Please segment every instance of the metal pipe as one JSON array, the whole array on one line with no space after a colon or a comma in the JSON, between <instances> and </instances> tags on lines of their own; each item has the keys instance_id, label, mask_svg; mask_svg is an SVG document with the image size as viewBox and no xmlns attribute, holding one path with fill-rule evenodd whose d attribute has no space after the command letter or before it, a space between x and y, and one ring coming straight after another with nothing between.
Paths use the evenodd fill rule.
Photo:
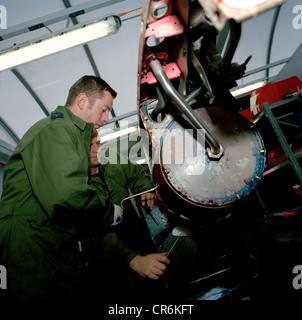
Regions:
<instances>
[{"instance_id":1,"label":"metal pipe","mask_svg":"<svg viewBox=\"0 0 302 320\"><path fill-rule=\"evenodd\" d=\"M212 101L213 103L215 97L212 89L210 84L206 73L198 58L193 50L191 50L192 63L199 75L204 84L205 85L210 96L210 100L209 103L212 104Z\"/></svg>"},{"instance_id":2,"label":"metal pipe","mask_svg":"<svg viewBox=\"0 0 302 320\"><path fill-rule=\"evenodd\" d=\"M210 151L208 148L208 154L210 158L220 158L223 153L223 149L218 140L203 121L194 111L180 95L174 87L166 75L163 69L159 60L153 55L149 62L149 65L153 72L155 76L163 88L165 92L171 99L175 103L178 108L188 119L193 126L197 131L199 133L198 129L203 129L205 132L205 139L210 147Z\"/></svg>"},{"instance_id":3,"label":"metal pipe","mask_svg":"<svg viewBox=\"0 0 302 320\"><path fill-rule=\"evenodd\" d=\"M220 67L222 71L223 71L229 67L232 61L235 52L239 42L241 35L241 23L237 23L235 20L231 19L229 21L230 31L230 35L224 57L223 56L222 62Z\"/></svg>"}]
</instances>

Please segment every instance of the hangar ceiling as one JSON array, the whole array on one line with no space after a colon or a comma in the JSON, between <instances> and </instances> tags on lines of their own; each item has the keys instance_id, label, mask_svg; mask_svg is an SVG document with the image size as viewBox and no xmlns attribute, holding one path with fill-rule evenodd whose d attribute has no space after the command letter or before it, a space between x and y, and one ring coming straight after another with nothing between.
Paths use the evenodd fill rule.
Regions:
<instances>
[{"instance_id":1,"label":"hangar ceiling","mask_svg":"<svg viewBox=\"0 0 302 320\"><path fill-rule=\"evenodd\" d=\"M110 14L119 15L123 24L117 34L88 43L17 67L13 69L0 72L0 146L1 162L5 164L5 159L13 150L27 129L37 121L46 116L59 105L64 105L69 87L84 74L92 74L103 77L118 93L109 122L103 129L113 129L135 124L137 120L137 73L140 17L143 0L2 0L1 5L5 7L7 28L0 29L0 51L26 43L63 30L72 25L87 23ZM243 22L241 38L233 59L234 62L243 63L248 56L252 55L244 77L238 81L238 88L261 80L274 81L281 73L284 78L295 75L302 78L300 65L286 69L294 54L301 52L302 26L294 26L293 22L301 6L298 0L287 0L284 4L268 11L254 18ZM227 38L227 29L223 29L217 39L217 47L222 52ZM40 24L41 28L30 28Z\"/></svg>"}]
</instances>

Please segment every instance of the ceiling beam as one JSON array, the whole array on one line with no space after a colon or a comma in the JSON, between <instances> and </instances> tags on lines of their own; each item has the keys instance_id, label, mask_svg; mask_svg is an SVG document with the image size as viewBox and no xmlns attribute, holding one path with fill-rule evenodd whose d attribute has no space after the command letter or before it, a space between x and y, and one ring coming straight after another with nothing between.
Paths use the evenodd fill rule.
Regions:
<instances>
[{"instance_id":1,"label":"ceiling beam","mask_svg":"<svg viewBox=\"0 0 302 320\"><path fill-rule=\"evenodd\" d=\"M19 72L15 69L11 69L12 72L18 79L26 89L31 95L40 107L46 116L49 116L49 112L48 111L42 102L29 84Z\"/></svg>"},{"instance_id":2,"label":"ceiling beam","mask_svg":"<svg viewBox=\"0 0 302 320\"><path fill-rule=\"evenodd\" d=\"M100 77L100 75L95 62L92 55L90 50L87 44L84 44L83 46L85 50L85 52L93 69L96 76L99 77ZM70 1L68 0L62 0L62 1L66 8L70 8L71 6ZM76 17L71 17L71 20L74 25L77 25L79 23Z\"/></svg>"},{"instance_id":3,"label":"ceiling beam","mask_svg":"<svg viewBox=\"0 0 302 320\"><path fill-rule=\"evenodd\" d=\"M271 68L275 67L279 65L287 63L290 59L292 57L288 57L288 58L281 59L279 60L265 65L251 70L246 72L243 76L243 78L251 75L262 71L266 71L270 69ZM265 78L269 79L268 77Z\"/></svg>"},{"instance_id":4,"label":"ceiling beam","mask_svg":"<svg viewBox=\"0 0 302 320\"><path fill-rule=\"evenodd\" d=\"M14 151L15 147L0 139L0 159L1 163L6 162L6 161L12 153Z\"/></svg>"},{"instance_id":5,"label":"ceiling beam","mask_svg":"<svg viewBox=\"0 0 302 320\"><path fill-rule=\"evenodd\" d=\"M18 144L20 140L18 136L16 134L11 128L4 120L0 115L0 124L13 139L17 144Z\"/></svg>"},{"instance_id":6,"label":"ceiling beam","mask_svg":"<svg viewBox=\"0 0 302 320\"><path fill-rule=\"evenodd\" d=\"M276 26L281 8L281 5L279 5L279 6L275 8L275 11L271 26L270 34L269 39L268 47L267 51L266 64L270 64L272 46L275 32ZM269 78L269 73L270 69L268 68L266 71L266 77Z\"/></svg>"},{"instance_id":7,"label":"ceiling beam","mask_svg":"<svg viewBox=\"0 0 302 320\"><path fill-rule=\"evenodd\" d=\"M83 47L85 51L87 57L92 67L96 77L101 77L98 69L96 65L95 61L93 57L90 49L88 45L89 44L84 44ZM71 6L70 1L68 0L62 0L66 8L70 8ZM78 21L76 17L71 17L72 23L75 25L79 24L78 23ZM113 118L117 117L113 108L111 110L111 114ZM116 120L115 126L118 128L121 126L119 124Z\"/></svg>"},{"instance_id":8,"label":"ceiling beam","mask_svg":"<svg viewBox=\"0 0 302 320\"><path fill-rule=\"evenodd\" d=\"M64 9L48 15L43 16L9 28L0 30L0 41L4 40L35 30L39 28L45 27L58 22L99 9L116 4L117 3L125 1L126 0L94 0L92 1L86 2L79 5Z\"/></svg>"}]
</instances>

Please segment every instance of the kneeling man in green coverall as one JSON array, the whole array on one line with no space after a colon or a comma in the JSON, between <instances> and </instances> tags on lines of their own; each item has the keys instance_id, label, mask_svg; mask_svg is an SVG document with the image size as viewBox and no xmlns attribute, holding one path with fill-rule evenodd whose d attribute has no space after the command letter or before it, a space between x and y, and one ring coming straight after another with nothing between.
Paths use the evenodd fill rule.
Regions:
<instances>
[{"instance_id":1,"label":"kneeling man in green coverall","mask_svg":"<svg viewBox=\"0 0 302 320\"><path fill-rule=\"evenodd\" d=\"M95 297L106 279L107 285L107 297L122 295L126 298L133 294L139 295L141 298L155 288L160 286L159 282L155 284L153 280L159 280L166 270L170 261L165 253L152 253L153 249L148 230L143 219L138 214L130 200L126 200L124 204L122 221L118 224L110 227L105 237L101 240L97 239L82 241L83 249L86 258ZM135 194L146 192L140 196L141 205L147 205L151 211L155 203L155 194L148 192L153 187L150 175L146 173L142 166L133 163L123 155L108 148L101 156L106 159L106 164L100 164L101 158L100 139L96 130L92 134L90 148L91 157L90 182L95 187L106 197L119 206L123 199L129 197L130 193Z\"/></svg>"}]
</instances>

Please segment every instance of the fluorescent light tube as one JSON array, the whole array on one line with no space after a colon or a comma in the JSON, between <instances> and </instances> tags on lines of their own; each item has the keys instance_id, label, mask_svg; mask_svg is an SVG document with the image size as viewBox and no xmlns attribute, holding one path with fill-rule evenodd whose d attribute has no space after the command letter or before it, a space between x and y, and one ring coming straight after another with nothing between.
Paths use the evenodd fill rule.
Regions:
<instances>
[{"instance_id":1,"label":"fluorescent light tube","mask_svg":"<svg viewBox=\"0 0 302 320\"><path fill-rule=\"evenodd\" d=\"M266 85L266 81L261 81L245 86L244 87L229 91L231 92L231 93L234 97L238 97L238 96L242 95L251 91L253 91L265 85Z\"/></svg>"},{"instance_id":2,"label":"fluorescent light tube","mask_svg":"<svg viewBox=\"0 0 302 320\"><path fill-rule=\"evenodd\" d=\"M134 132L138 131L138 127L137 126L133 126L131 127L114 132L103 136L99 133L101 142L102 143L109 141L114 139L128 134Z\"/></svg>"},{"instance_id":3,"label":"fluorescent light tube","mask_svg":"<svg viewBox=\"0 0 302 320\"><path fill-rule=\"evenodd\" d=\"M64 31L52 36L9 50L0 54L0 71L6 70L31 61L71 48L97 39L103 37L114 34L118 31L121 25L121 19L117 16L110 16L93 23L82 25L83 26Z\"/></svg>"},{"instance_id":4,"label":"fluorescent light tube","mask_svg":"<svg viewBox=\"0 0 302 320\"><path fill-rule=\"evenodd\" d=\"M147 162L147 160L145 159L141 159L143 160L139 160L135 161L136 163L141 165L142 164L146 164Z\"/></svg>"}]
</instances>

